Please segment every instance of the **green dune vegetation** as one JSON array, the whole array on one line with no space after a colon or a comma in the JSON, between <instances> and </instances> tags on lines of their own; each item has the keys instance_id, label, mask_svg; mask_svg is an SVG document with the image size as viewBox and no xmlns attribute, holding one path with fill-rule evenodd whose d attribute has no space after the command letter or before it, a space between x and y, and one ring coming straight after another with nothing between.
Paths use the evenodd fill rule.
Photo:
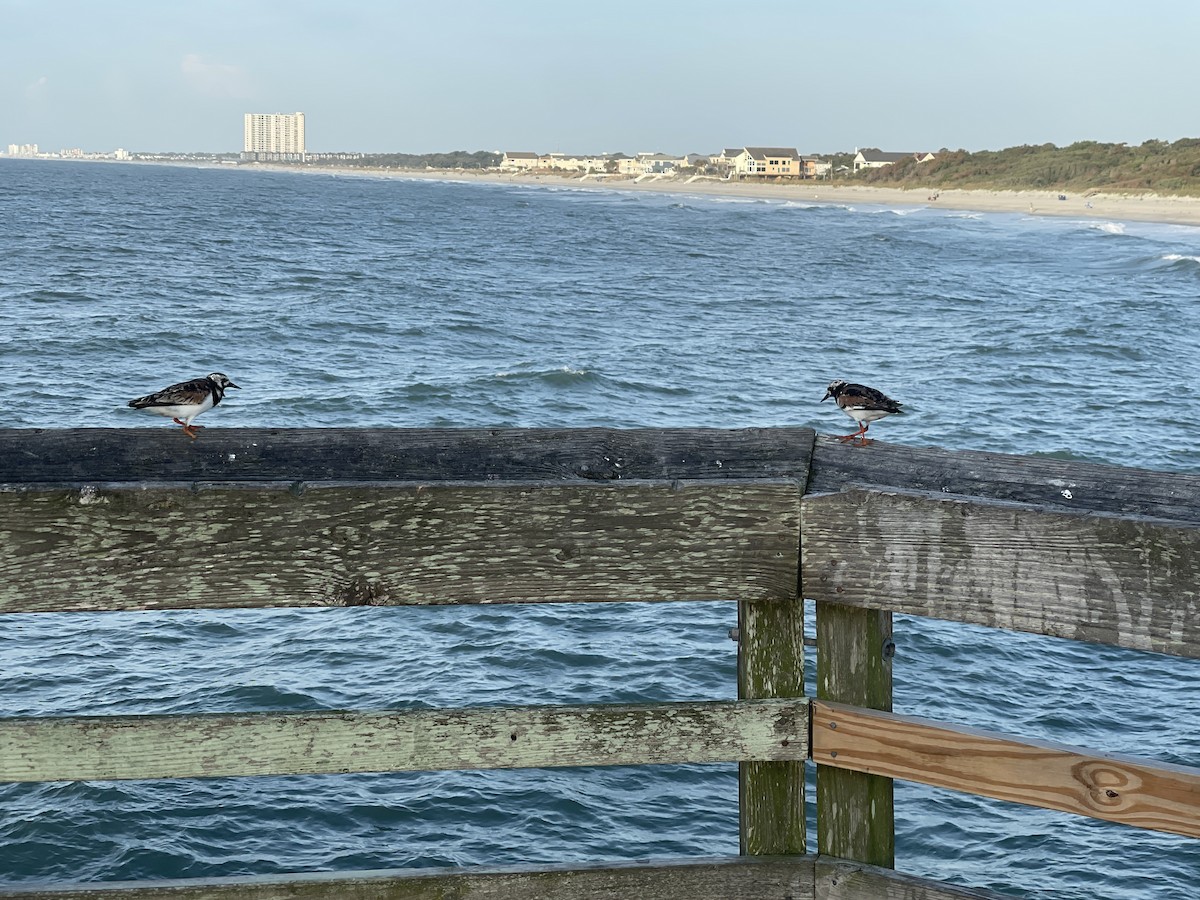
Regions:
<instances>
[{"instance_id":1,"label":"green dune vegetation","mask_svg":"<svg viewBox=\"0 0 1200 900\"><path fill-rule=\"evenodd\" d=\"M936 159L921 163L909 158L883 168L865 170L847 178L850 183L882 187L934 189L1025 190L1069 191L1074 194L1101 193L1143 194L1150 193L1162 196L1200 196L1200 139L1190 138L1169 142L1153 140L1134 146L1086 141L1059 148L1052 144L1014 147L997 151L934 150ZM837 153L834 162L854 157Z\"/></svg>"},{"instance_id":2,"label":"green dune vegetation","mask_svg":"<svg viewBox=\"0 0 1200 900\"><path fill-rule=\"evenodd\" d=\"M459 150L455 151L420 154L396 153L383 153L363 154L350 158L315 159L308 162L311 167L323 167L376 169L383 168L416 170L433 169L487 169L499 166L503 155L493 152Z\"/></svg>"}]
</instances>

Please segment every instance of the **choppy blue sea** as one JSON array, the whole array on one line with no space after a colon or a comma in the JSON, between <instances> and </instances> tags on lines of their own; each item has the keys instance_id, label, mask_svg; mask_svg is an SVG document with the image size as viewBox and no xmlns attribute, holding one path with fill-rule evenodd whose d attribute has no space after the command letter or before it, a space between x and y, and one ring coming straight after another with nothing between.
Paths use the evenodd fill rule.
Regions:
<instances>
[{"instance_id":1,"label":"choppy blue sea","mask_svg":"<svg viewBox=\"0 0 1200 900\"><path fill-rule=\"evenodd\" d=\"M125 408L126 400L182 379L222 370L243 387L201 421L208 426L809 426L834 434L853 424L820 398L832 377L871 383L906 404L909 414L873 425L872 435L893 442L1078 459L1200 473L1200 229L1169 225L634 192L138 165L0 161L0 427L174 426ZM388 708L730 698L736 690L732 605L618 605L599 607L351 609L4 617L0 624L0 716ZM735 766L662 767L0 786L0 884L734 854L738 851ZM897 616L896 711L1181 764L1200 765L1200 665L1191 661ZM1200 884L1200 842L899 783L897 868L1035 898L1193 898Z\"/></svg>"}]
</instances>

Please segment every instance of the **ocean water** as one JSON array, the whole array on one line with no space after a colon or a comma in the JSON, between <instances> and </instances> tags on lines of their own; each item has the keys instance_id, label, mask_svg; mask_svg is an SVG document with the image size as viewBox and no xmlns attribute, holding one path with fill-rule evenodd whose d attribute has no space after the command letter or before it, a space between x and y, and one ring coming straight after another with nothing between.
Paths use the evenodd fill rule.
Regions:
<instances>
[{"instance_id":1,"label":"ocean water","mask_svg":"<svg viewBox=\"0 0 1200 900\"><path fill-rule=\"evenodd\" d=\"M0 161L0 427L172 426L124 407L127 400L184 378L222 370L243 387L201 421L208 426L812 426L827 434L848 431L852 423L819 399L832 377L869 382L906 404L909 414L873 426L879 439L1200 473L1200 229L1178 226L674 194L136 165ZM406 708L521 703L639 702L734 697L736 686L731 604L585 607L291 610L5 617L0 623L0 716ZM0 786L0 884L152 879L380 868L700 856L737 853L736 769L732 766L659 767ZM1200 765L1200 666L1191 661L897 616L896 711L1182 764ZM1200 842L901 783L896 784L898 869L1036 898L1192 897L1200 880Z\"/></svg>"}]
</instances>

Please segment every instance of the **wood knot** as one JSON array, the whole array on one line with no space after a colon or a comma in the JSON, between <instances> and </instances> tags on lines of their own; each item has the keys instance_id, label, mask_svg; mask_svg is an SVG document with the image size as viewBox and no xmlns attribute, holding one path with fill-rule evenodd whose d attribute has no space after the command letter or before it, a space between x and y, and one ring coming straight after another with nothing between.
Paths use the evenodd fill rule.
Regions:
<instances>
[{"instance_id":1,"label":"wood knot","mask_svg":"<svg viewBox=\"0 0 1200 900\"><path fill-rule=\"evenodd\" d=\"M1142 787L1141 780L1135 773L1115 763L1099 760L1089 760L1072 766L1073 773L1086 789L1091 804L1094 808L1110 810L1127 808L1130 802L1123 797L1123 793L1135 794Z\"/></svg>"}]
</instances>

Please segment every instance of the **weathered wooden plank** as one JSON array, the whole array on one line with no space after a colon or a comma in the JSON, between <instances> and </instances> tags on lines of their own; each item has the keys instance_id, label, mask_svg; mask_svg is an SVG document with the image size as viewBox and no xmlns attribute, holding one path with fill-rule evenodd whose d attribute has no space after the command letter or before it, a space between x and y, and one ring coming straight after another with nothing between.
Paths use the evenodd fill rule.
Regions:
<instances>
[{"instance_id":1,"label":"weathered wooden plank","mask_svg":"<svg viewBox=\"0 0 1200 900\"><path fill-rule=\"evenodd\" d=\"M860 490L806 497L802 504L805 593L819 602L885 609L918 615L1200 658L1200 526L1140 518L1052 511L1031 506L913 493Z\"/></svg>"},{"instance_id":2,"label":"weathered wooden plank","mask_svg":"<svg viewBox=\"0 0 1200 900\"><path fill-rule=\"evenodd\" d=\"M616 897L643 900L795 900L816 895L817 900L1000 900L1008 895L954 886L842 860L809 856L769 857L761 856L673 861L636 862L581 866L390 870L136 883L96 883L56 886L0 887L0 900L207 900L444 900L609 900Z\"/></svg>"},{"instance_id":3,"label":"weathered wooden plank","mask_svg":"<svg viewBox=\"0 0 1200 900\"><path fill-rule=\"evenodd\" d=\"M320 873L256 878L201 879L151 883L93 883L56 887L0 888L2 900L210 900L449 900L611 900L616 897L637 900L788 900L813 896L813 857L742 857L676 861L635 862L587 866L428 869Z\"/></svg>"},{"instance_id":4,"label":"weathered wooden plank","mask_svg":"<svg viewBox=\"0 0 1200 900\"><path fill-rule=\"evenodd\" d=\"M745 700L803 697L805 693L804 672L804 608L798 578L791 596L783 601L741 601L738 607L738 697ZM749 855L802 854L806 852L805 761L744 761L739 766L739 828L741 853ZM794 553L799 558L799 531Z\"/></svg>"},{"instance_id":5,"label":"weathered wooden plank","mask_svg":"<svg viewBox=\"0 0 1200 900\"><path fill-rule=\"evenodd\" d=\"M0 483L59 483L129 481L249 481L404 480L408 481L698 479L801 477L807 472L814 434L809 428L676 429L397 429L230 429L214 423L193 442L181 436L179 427L147 422L146 427L122 429L0 429Z\"/></svg>"},{"instance_id":6,"label":"weathered wooden plank","mask_svg":"<svg viewBox=\"0 0 1200 900\"><path fill-rule=\"evenodd\" d=\"M955 494L986 499L1050 505L1076 510L1147 516L1200 523L1200 475L1156 471L1060 459L971 451L958 451L875 442L865 447L840 442L835 437L821 436L816 440L808 489L811 494L826 493L864 486Z\"/></svg>"},{"instance_id":7,"label":"weathered wooden plank","mask_svg":"<svg viewBox=\"0 0 1200 900\"><path fill-rule=\"evenodd\" d=\"M439 485L312 485L301 493L278 486L214 486L195 491L178 487L0 491L0 612L246 607L795 598L800 487L794 482L727 481L723 482Z\"/></svg>"},{"instance_id":8,"label":"weathered wooden plank","mask_svg":"<svg viewBox=\"0 0 1200 900\"><path fill-rule=\"evenodd\" d=\"M802 698L805 692L804 679L803 603L797 595L792 601L739 603L739 635L738 682L740 699L757 701L763 698ZM741 853L751 855L802 854L806 852L805 783L805 759L787 761L743 761L739 767L739 812Z\"/></svg>"},{"instance_id":9,"label":"weathered wooden plank","mask_svg":"<svg viewBox=\"0 0 1200 900\"><path fill-rule=\"evenodd\" d=\"M812 700L812 759L822 766L836 766L1130 825L1200 838L1200 769L1094 752L1051 743L1035 742L921 719Z\"/></svg>"},{"instance_id":10,"label":"weathered wooden plank","mask_svg":"<svg viewBox=\"0 0 1200 900\"><path fill-rule=\"evenodd\" d=\"M0 782L74 781L571 766L733 762L743 760L803 760L807 758L807 700L783 700L701 702L646 705L514 707L362 713L286 713L0 719Z\"/></svg>"},{"instance_id":11,"label":"weathered wooden plank","mask_svg":"<svg viewBox=\"0 0 1200 900\"><path fill-rule=\"evenodd\" d=\"M875 443L867 447L846 444L827 436L816 439L809 428L691 429L242 429L208 428L196 442L182 440L177 427L156 423L129 429L0 429L0 484L135 481L367 480L454 481L482 480L800 478L811 469L810 492L823 493L864 485L944 492L1002 500L1054 504L1075 509L1200 521L1200 476L1035 457Z\"/></svg>"},{"instance_id":12,"label":"weathered wooden plank","mask_svg":"<svg viewBox=\"0 0 1200 900\"><path fill-rule=\"evenodd\" d=\"M886 711L892 708L892 614L886 611L817 604L817 697ZM895 854L893 780L879 775L818 765L816 773L818 853L888 868L894 865Z\"/></svg>"},{"instance_id":13,"label":"weathered wooden plank","mask_svg":"<svg viewBox=\"0 0 1200 900\"><path fill-rule=\"evenodd\" d=\"M1012 894L1000 894L989 890L963 887L895 872L890 869L872 866L852 861L821 856L816 857L816 879L815 894L816 900L1012 900Z\"/></svg>"}]
</instances>

